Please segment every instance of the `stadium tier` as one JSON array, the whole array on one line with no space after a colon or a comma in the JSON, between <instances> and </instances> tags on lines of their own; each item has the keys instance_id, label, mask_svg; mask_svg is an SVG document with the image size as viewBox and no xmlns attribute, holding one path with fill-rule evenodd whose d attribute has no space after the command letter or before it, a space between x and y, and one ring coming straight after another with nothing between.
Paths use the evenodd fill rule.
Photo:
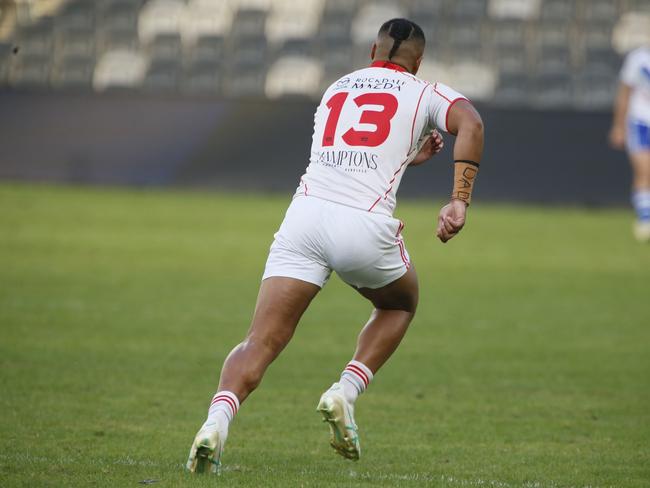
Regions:
<instances>
[{"instance_id":1,"label":"stadium tier","mask_svg":"<svg viewBox=\"0 0 650 488\"><path fill-rule=\"evenodd\" d=\"M318 97L329 83L354 68L366 65L377 26L389 18L407 16L422 26L429 42L420 77L446 82L476 100L507 107L602 109L611 107L621 54L640 43L648 41L650 0L404 0L398 1L336 0L59 0L0 0L0 89L97 91L118 90L241 98Z\"/></svg>"}]
</instances>

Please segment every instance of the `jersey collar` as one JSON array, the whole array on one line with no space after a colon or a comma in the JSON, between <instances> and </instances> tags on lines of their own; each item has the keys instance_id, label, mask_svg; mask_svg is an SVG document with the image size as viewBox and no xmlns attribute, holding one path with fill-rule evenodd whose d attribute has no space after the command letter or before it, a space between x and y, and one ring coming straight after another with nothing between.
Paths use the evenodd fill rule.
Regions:
<instances>
[{"instance_id":1,"label":"jersey collar","mask_svg":"<svg viewBox=\"0 0 650 488\"><path fill-rule=\"evenodd\" d=\"M391 69L402 72L407 72L406 68L396 64L389 61L384 61L378 60L380 61L375 61L369 66L372 67L377 67Z\"/></svg>"}]
</instances>

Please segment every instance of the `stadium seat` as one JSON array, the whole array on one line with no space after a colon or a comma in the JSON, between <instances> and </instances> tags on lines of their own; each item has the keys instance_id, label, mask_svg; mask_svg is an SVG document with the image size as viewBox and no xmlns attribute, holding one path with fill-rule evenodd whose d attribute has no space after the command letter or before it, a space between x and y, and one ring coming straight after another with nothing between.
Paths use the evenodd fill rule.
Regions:
<instances>
[{"instance_id":1,"label":"stadium seat","mask_svg":"<svg viewBox=\"0 0 650 488\"><path fill-rule=\"evenodd\" d=\"M223 77L220 65L216 60L211 61L201 60L191 64L183 74L181 82L181 91L186 94L193 95L219 95L222 91L222 81Z\"/></svg>"},{"instance_id":2,"label":"stadium seat","mask_svg":"<svg viewBox=\"0 0 650 488\"><path fill-rule=\"evenodd\" d=\"M44 88L48 85L51 61L49 56L41 54L36 55L25 53L19 56L15 56L11 63L8 80L10 85L20 88Z\"/></svg>"},{"instance_id":3,"label":"stadium seat","mask_svg":"<svg viewBox=\"0 0 650 488\"><path fill-rule=\"evenodd\" d=\"M544 109L565 109L573 105L573 86L571 77L566 73L551 72L553 73L541 73L534 78L532 87L531 100L534 107Z\"/></svg>"},{"instance_id":4,"label":"stadium seat","mask_svg":"<svg viewBox=\"0 0 650 488\"><path fill-rule=\"evenodd\" d=\"M443 47L449 47L453 50L472 50L481 51L485 45L483 37L483 26L480 20L465 21L459 22L455 25L448 28L445 35L446 41Z\"/></svg>"},{"instance_id":5,"label":"stadium seat","mask_svg":"<svg viewBox=\"0 0 650 488\"><path fill-rule=\"evenodd\" d=\"M180 33L168 33L158 34L149 44L148 50L149 56L152 60L180 60L183 56L183 47Z\"/></svg>"},{"instance_id":6,"label":"stadium seat","mask_svg":"<svg viewBox=\"0 0 650 488\"><path fill-rule=\"evenodd\" d=\"M114 50L138 50L140 45L139 40L138 33L134 25L130 27L109 27L101 29L98 34L97 41L97 51L102 54Z\"/></svg>"},{"instance_id":7,"label":"stadium seat","mask_svg":"<svg viewBox=\"0 0 650 488\"><path fill-rule=\"evenodd\" d=\"M620 68L621 62L621 58L610 46L587 46L584 56L584 65L592 69L600 69L604 70L611 69L616 69Z\"/></svg>"},{"instance_id":8,"label":"stadium seat","mask_svg":"<svg viewBox=\"0 0 650 488\"><path fill-rule=\"evenodd\" d=\"M242 10L240 9L235 16L233 22L231 30L231 36L236 42L240 39L251 37L259 37L265 35L265 27L267 15L267 10Z\"/></svg>"},{"instance_id":9,"label":"stadium seat","mask_svg":"<svg viewBox=\"0 0 650 488\"><path fill-rule=\"evenodd\" d=\"M425 53L425 57L422 62L417 76L431 83L440 82L447 84L453 83L453 76L450 72L450 67L440 61L430 53L429 55Z\"/></svg>"},{"instance_id":10,"label":"stadium seat","mask_svg":"<svg viewBox=\"0 0 650 488\"><path fill-rule=\"evenodd\" d=\"M342 40L350 44L351 34L352 18L348 13L335 11L326 13L323 16L319 27L318 36L319 41L325 44Z\"/></svg>"},{"instance_id":11,"label":"stadium seat","mask_svg":"<svg viewBox=\"0 0 650 488\"><path fill-rule=\"evenodd\" d=\"M204 35L196 39L194 47L190 52L189 59L200 61L218 61L224 58L226 50L225 40L222 36L216 35Z\"/></svg>"},{"instance_id":12,"label":"stadium seat","mask_svg":"<svg viewBox=\"0 0 650 488\"><path fill-rule=\"evenodd\" d=\"M552 22L544 22L533 25L532 36L531 41L536 48L561 47L565 47L570 46L573 32L564 24Z\"/></svg>"},{"instance_id":13,"label":"stadium seat","mask_svg":"<svg viewBox=\"0 0 650 488\"><path fill-rule=\"evenodd\" d=\"M541 21L545 23L560 24L564 24L569 22L575 18L575 0L545 0L541 3L540 16Z\"/></svg>"},{"instance_id":14,"label":"stadium seat","mask_svg":"<svg viewBox=\"0 0 650 488\"><path fill-rule=\"evenodd\" d=\"M114 50L103 54L99 60L96 66L93 79L93 86L96 91L104 91L113 88L134 88L141 85L146 73L148 62L144 55L136 51L122 50Z\"/></svg>"},{"instance_id":15,"label":"stadium seat","mask_svg":"<svg viewBox=\"0 0 650 488\"><path fill-rule=\"evenodd\" d=\"M276 53L275 58L287 57L288 56L311 57L317 54L314 42L311 38L306 39L304 38L297 38L295 39L287 39L281 46L277 47L275 51Z\"/></svg>"},{"instance_id":16,"label":"stadium seat","mask_svg":"<svg viewBox=\"0 0 650 488\"><path fill-rule=\"evenodd\" d=\"M591 110L611 110L614 101L617 85L618 71L613 69L591 68L587 68L576 75L574 83L576 88L575 93L576 94L575 103L576 108Z\"/></svg>"},{"instance_id":17,"label":"stadium seat","mask_svg":"<svg viewBox=\"0 0 650 488\"><path fill-rule=\"evenodd\" d=\"M359 7L360 1L358 0L326 0L324 7L324 16L333 13L338 13L347 15L350 19L354 17Z\"/></svg>"},{"instance_id":18,"label":"stadium seat","mask_svg":"<svg viewBox=\"0 0 650 488\"><path fill-rule=\"evenodd\" d=\"M263 66L268 62L268 45L264 36L243 38L233 47L235 50L231 55L231 59L242 64L256 65Z\"/></svg>"},{"instance_id":19,"label":"stadium seat","mask_svg":"<svg viewBox=\"0 0 650 488\"><path fill-rule=\"evenodd\" d=\"M235 98L248 97L259 98L264 96L265 83L266 79L266 70L258 65L235 63L229 70L228 76L225 81L223 88L224 92L228 97Z\"/></svg>"},{"instance_id":20,"label":"stadium seat","mask_svg":"<svg viewBox=\"0 0 650 488\"><path fill-rule=\"evenodd\" d=\"M626 0L625 4L625 10L628 12L641 12L650 13L650 2L647 0Z\"/></svg>"},{"instance_id":21,"label":"stadium seat","mask_svg":"<svg viewBox=\"0 0 650 488\"><path fill-rule=\"evenodd\" d=\"M530 20L538 18L542 2L541 0L489 0L488 7L488 13L490 17L497 19L511 19Z\"/></svg>"},{"instance_id":22,"label":"stadium seat","mask_svg":"<svg viewBox=\"0 0 650 488\"><path fill-rule=\"evenodd\" d=\"M186 4L180 0L152 0L144 5L140 13L138 20L138 26L139 38L143 44L149 44L158 36L171 34L180 35L182 25L186 11Z\"/></svg>"},{"instance_id":23,"label":"stadium seat","mask_svg":"<svg viewBox=\"0 0 650 488\"><path fill-rule=\"evenodd\" d=\"M404 17L407 13L394 3L383 3L369 3L360 8L355 17L352 24L352 38L355 44L360 44L369 45L376 39L378 28L387 20L398 17Z\"/></svg>"},{"instance_id":24,"label":"stadium seat","mask_svg":"<svg viewBox=\"0 0 650 488\"><path fill-rule=\"evenodd\" d=\"M90 57L95 55L96 43L94 28L90 28L83 26L79 26L72 24L65 27L58 28L54 36L54 58L81 57Z\"/></svg>"},{"instance_id":25,"label":"stadium seat","mask_svg":"<svg viewBox=\"0 0 650 488\"><path fill-rule=\"evenodd\" d=\"M265 28L266 36L270 43L278 44L290 38L312 38L318 30L323 8L323 0L301 0L299 3L292 0L289 2L274 2L271 10L266 20Z\"/></svg>"},{"instance_id":26,"label":"stadium seat","mask_svg":"<svg viewBox=\"0 0 650 488\"><path fill-rule=\"evenodd\" d=\"M353 64L353 54L347 41L343 40L333 40L325 45L321 45L319 57L323 64L325 73L323 83L332 82L342 75L356 68Z\"/></svg>"},{"instance_id":27,"label":"stadium seat","mask_svg":"<svg viewBox=\"0 0 650 488\"><path fill-rule=\"evenodd\" d=\"M496 70L488 64L467 62L453 63L449 69L450 85L471 99L479 101L488 100L492 99L497 85L498 76Z\"/></svg>"},{"instance_id":28,"label":"stadium seat","mask_svg":"<svg viewBox=\"0 0 650 488\"><path fill-rule=\"evenodd\" d=\"M90 29L94 28L95 24L95 10L96 2L94 1L82 0L73 0L64 5L63 9L55 16L55 27Z\"/></svg>"},{"instance_id":29,"label":"stadium seat","mask_svg":"<svg viewBox=\"0 0 650 488\"><path fill-rule=\"evenodd\" d=\"M526 33L526 24L518 20L506 19L499 19L490 23L488 29L490 39L490 43L497 51L501 48L516 48L521 49L525 45L527 40Z\"/></svg>"},{"instance_id":30,"label":"stadium seat","mask_svg":"<svg viewBox=\"0 0 650 488\"><path fill-rule=\"evenodd\" d=\"M487 0L456 0L451 5L451 14L458 24L463 23L469 20L482 20L486 14L487 8Z\"/></svg>"},{"instance_id":31,"label":"stadium seat","mask_svg":"<svg viewBox=\"0 0 650 488\"><path fill-rule=\"evenodd\" d=\"M21 53L37 56L50 56L53 46L53 35L52 24L49 20L34 25L23 27L19 30L16 41L20 48Z\"/></svg>"},{"instance_id":32,"label":"stadium seat","mask_svg":"<svg viewBox=\"0 0 650 488\"><path fill-rule=\"evenodd\" d=\"M70 89L75 91L82 90L90 90L92 87L93 74L95 65L94 57L75 57L69 56L62 60L53 68L50 80L51 85L56 88L63 89Z\"/></svg>"},{"instance_id":33,"label":"stadium seat","mask_svg":"<svg viewBox=\"0 0 650 488\"><path fill-rule=\"evenodd\" d=\"M109 30L117 30L136 29L140 10L142 2L138 0L107 0L98 4L97 17L98 24L102 27Z\"/></svg>"},{"instance_id":34,"label":"stadium seat","mask_svg":"<svg viewBox=\"0 0 650 488\"><path fill-rule=\"evenodd\" d=\"M200 37L225 37L229 35L233 19L234 14L233 10L228 2L221 1L217 2L213 0L194 0L189 3L184 16L181 27L181 32L184 44L190 47L194 45Z\"/></svg>"},{"instance_id":35,"label":"stadium seat","mask_svg":"<svg viewBox=\"0 0 650 488\"><path fill-rule=\"evenodd\" d=\"M288 56L279 59L270 68L266 78L265 91L267 97L272 99L289 96L293 97L297 96L315 98L320 94L320 84L323 73L323 68L321 63L313 58L294 56Z\"/></svg>"},{"instance_id":36,"label":"stadium seat","mask_svg":"<svg viewBox=\"0 0 650 488\"><path fill-rule=\"evenodd\" d=\"M534 64L533 60L528 57L528 52L520 47L522 46L503 46L493 54L492 60L497 67L500 73L513 76L518 74L523 75L529 72L531 68Z\"/></svg>"},{"instance_id":37,"label":"stadium seat","mask_svg":"<svg viewBox=\"0 0 650 488\"><path fill-rule=\"evenodd\" d=\"M610 0L582 0L577 7L578 18L585 23L614 23L618 18L620 13L617 2Z\"/></svg>"},{"instance_id":38,"label":"stadium seat","mask_svg":"<svg viewBox=\"0 0 650 488\"><path fill-rule=\"evenodd\" d=\"M493 99L493 103L498 106L511 107L520 107L530 105L530 91L529 89L530 81L527 75L523 73L501 73Z\"/></svg>"},{"instance_id":39,"label":"stadium seat","mask_svg":"<svg viewBox=\"0 0 650 488\"><path fill-rule=\"evenodd\" d=\"M243 10L241 11L250 10L268 12L275 0L230 0L232 6L234 10Z\"/></svg>"},{"instance_id":40,"label":"stadium seat","mask_svg":"<svg viewBox=\"0 0 650 488\"><path fill-rule=\"evenodd\" d=\"M181 62L177 59L159 59L151 62L147 70L143 84L143 89L150 92L172 92L177 91L180 87L180 83L182 71L182 67Z\"/></svg>"},{"instance_id":41,"label":"stadium seat","mask_svg":"<svg viewBox=\"0 0 650 488\"><path fill-rule=\"evenodd\" d=\"M425 18L431 16L441 17L445 14L445 0L412 0L407 3L409 15L412 18L417 22L416 18Z\"/></svg>"},{"instance_id":42,"label":"stadium seat","mask_svg":"<svg viewBox=\"0 0 650 488\"><path fill-rule=\"evenodd\" d=\"M572 68L571 54L567 45L559 45L557 46L549 46L538 49L536 53L536 59L534 68L536 73L569 73Z\"/></svg>"}]
</instances>

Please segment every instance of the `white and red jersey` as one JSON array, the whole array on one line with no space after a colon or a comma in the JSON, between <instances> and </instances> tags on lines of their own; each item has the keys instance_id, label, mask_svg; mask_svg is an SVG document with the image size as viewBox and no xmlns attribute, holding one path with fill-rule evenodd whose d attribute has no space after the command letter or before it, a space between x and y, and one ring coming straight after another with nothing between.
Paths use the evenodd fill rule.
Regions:
<instances>
[{"instance_id":1,"label":"white and red jersey","mask_svg":"<svg viewBox=\"0 0 650 488\"><path fill-rule=\"evenodd\" d=\"M636 49L628 54L625 60L621 73L621 81L632 89L628 110L628 117L636 121L641 122L646 125L650 125L650 46L644 46Z\"/></svg>"},{"instance_id":2,"label":"white and red jersey","mask_svg":"<svg viewBox=\"0 0 650 488\"><path fill-rule=\"evenodd\" d=\"M431 84L410 74L402 67L389 62L379 61L366 68L358 70L339 79L327 89L316 112L310 162L294 196L304 195L316 197L372 212L392 215L396 202L396 193L405 169L416 156L431 130L435 128L447 132L447 114L456 101L466 99L461 94L440 83Z\"/></svg>"}]
</instances>

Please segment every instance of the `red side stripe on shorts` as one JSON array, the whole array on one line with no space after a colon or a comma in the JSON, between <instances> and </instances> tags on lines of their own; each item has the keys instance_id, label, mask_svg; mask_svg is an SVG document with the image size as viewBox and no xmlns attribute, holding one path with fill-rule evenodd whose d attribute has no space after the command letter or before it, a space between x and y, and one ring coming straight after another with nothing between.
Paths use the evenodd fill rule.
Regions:
<instances>
[{"instance_id":1,"label":"red side stripe on shorts","mask_svg":"<svg viewBox=\"0 0 650 488\"><path fill-rule=\"evenodd\" d=\"M406 252L404 246L403 239L398 239L397 243L399 247L401 257L407 269L411 268L410 267L410 263L407 257L406 256Z\"/></svg>"},{"instance_id":2,"label":"red side stripe on shorts","mask_svg":"<svg viewBox=\"0 0 650 488\"><path fill-rule=\"evenodd\" d=\"M365 373L365 372L358 367L352 364L348 364L346 368L345 369L353 373L354 373L361 378L365 385L367 387L369 383L369 379Z\"/></svg>"}]
</instances>

